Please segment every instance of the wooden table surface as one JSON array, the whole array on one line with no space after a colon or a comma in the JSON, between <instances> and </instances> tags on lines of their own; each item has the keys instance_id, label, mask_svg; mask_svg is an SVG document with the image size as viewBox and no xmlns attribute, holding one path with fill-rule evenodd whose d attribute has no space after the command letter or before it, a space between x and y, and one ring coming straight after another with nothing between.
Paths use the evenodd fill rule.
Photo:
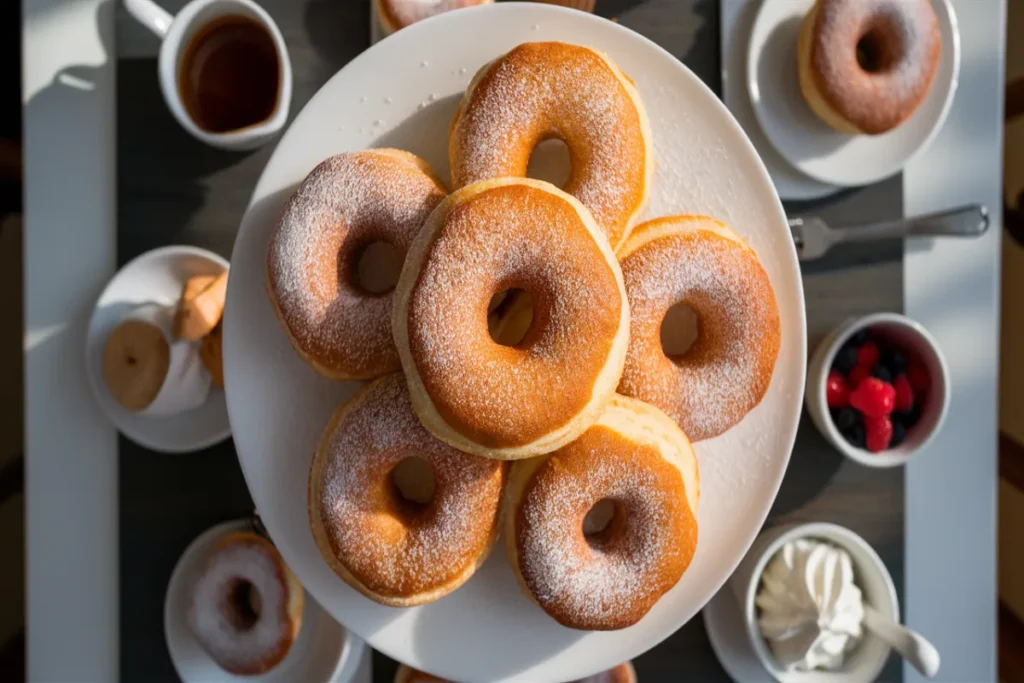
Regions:
<instances>
[{"instance_id":1,"label":"wooden table surface","mask_svg":"<svg viewBox=\"0 0 1024 683\"><path fill-rule=\"evenodd\" d=\"M194 244L229 257L240 220L257 179L271 153L272 145L248 154L221 152L196 142L178 127L163 103L156 77L156 40L118 9L117 25L118 133L118 262L123 263L152 248L175 243ZM121 672L123 680L176 680L164 643L162 628L163 593L177 557L194 537L213 524L252 513L253 507L230 441L198 453L176 456L155 455L123 438L120 443L121 625ZM805 419L801 424L790 467L768 522L829 521L845 525L865 537L886 561L902 597L904 561L904 471L867 469L842 459ZM369 0L259 0L279 24L288 46L295 71L292 117L329 77L369 45ZM847 316L881 310L899 310L902 305L901 245L891 244L850 250L804 269L810 348L835 324ZM684 62L716 91L721 92L718 0L598 0L598 12L650 37ZM701 618L695 618L663 643L634 662L642 683L729 680L711 649ZM786 206L792 213L810 210L838 221L857 222L902 214L899 178L808 205ZM375 683L390 683L396 664L375 654ZM900 680L900 667L893 657L882 680ZM173 13L184 0L160 0Z\"/></svg>"}]
</instances>

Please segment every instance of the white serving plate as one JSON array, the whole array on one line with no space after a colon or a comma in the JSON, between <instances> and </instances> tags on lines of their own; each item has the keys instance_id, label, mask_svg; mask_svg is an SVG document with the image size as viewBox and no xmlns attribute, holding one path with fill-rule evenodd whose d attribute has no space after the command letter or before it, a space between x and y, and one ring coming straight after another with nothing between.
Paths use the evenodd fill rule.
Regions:
<instances>
[{"instance_id":1,"label":"white serving plate","mask_svg":"<svg viewBox=\"0 0 1024 683\"><path fill-rule=\"evenodd\" d=\"M821 182L844 187L866 185L886 178L900 171L912 157L927 148L944 123L957 89L960 59L959 33L955 13L948 0L932 0L942 35L942 53L930 90L915 112L899 126L881 135L853 135L837 131L819 119L805 102L800 91L796 54L801 22L814 5L814 0L763 0L750 33L747 60L747 87L755 114L766 136L781 155L798 170Z\"/></svg>"},{"instance_id":2,"label":"white serving plate","mask_svg":"<svg viewBox=\"0 0 1024 683\"><path fill-rule=\"evenodd\" d=\"M625 661L652 647L693 617L731 574L762 525L785 472L800 415L806 360L805 316L798 265L784 213L767 172L744 133L715 95L690 71L666 51L624 27L586 13L540 4L503 3L445 14L400 31L365 52L332 78L301 112L275 151L257 186L235 243L225 322L225 373L230 417L243 472L268 531L308 591L342 623L387 655L420 669L459 681L550 683L580 678ZM267 241L281 206L305 174L330 154L376 146L398 146L420 155L447 178L447 126L464 89L479 66L521 42L557 39L589 45L609 53L634 80L648 109L654 134L657 166L648 217L673 213L706 213L726 221L757 250L774 285L783 326L783 345L768 396L742 423L722 437L696 445L701 471L700 541L694 561L683 579L637 626L617 632L585 633L560 627L522 594L499 546L482 569L463 588L435 603L407 610L378 606L347 587L324 563L309 531L306 495L309 460L330 414L359 384L322 380L293 353L267 298L264 278Z\"/></svg>"}]
</instances>

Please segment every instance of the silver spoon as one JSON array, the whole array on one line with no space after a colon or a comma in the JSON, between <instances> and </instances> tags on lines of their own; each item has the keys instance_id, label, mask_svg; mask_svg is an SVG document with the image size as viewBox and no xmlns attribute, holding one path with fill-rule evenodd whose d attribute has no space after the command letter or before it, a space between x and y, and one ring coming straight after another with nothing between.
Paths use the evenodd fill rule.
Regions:
<instances>
[{"instance_id":1,"label":"silver spoon","mask_svg":"<svg viewBox=\"0 0 1024 683\"><path fill-rule=\"evenodd\" d=\"M791 218L789 223L800 261L813 260L822 257L831 247L842 243L875 241L913 236L957 236L970 237L982 235L987 229L989 224L987 207L979 204L972 204L939 213L902 219L835 228L831 227L820 217Z\"/></svg>"},{"instance_id":2,"label":"silver spoon","mask_svg":"<svg viewBox=\"0 0 1024 683\"><path fill-rule=\"evenodd\" d=\"M897 652L919 672L928 679L937 675L940 665L940 656L936 648L923 636L883 615L865 603L863 625Z\"/></svg>"}]
</instances>

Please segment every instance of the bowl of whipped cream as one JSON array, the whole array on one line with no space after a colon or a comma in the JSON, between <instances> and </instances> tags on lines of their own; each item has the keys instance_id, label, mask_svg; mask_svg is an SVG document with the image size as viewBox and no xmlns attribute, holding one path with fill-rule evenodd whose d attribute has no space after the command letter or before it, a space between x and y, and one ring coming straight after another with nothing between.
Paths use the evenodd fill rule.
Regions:
<instances>
[{"instance_id":1,"label":"bowl of whipped cream","mask_svg":"<svg viewBox=\"0 0 1024 683\"><path fill-rule=\"evenodd\" d=\"M864 539L846 528L828 523L813 523L769 529L761 533L729 583L740 604L748 637L761 664L779 683L860 683L877 679L890 655L891 647L864 625L866 607L890 622L899 623L899 604L892 578L880 557Z\"/></svg>"}]
</instances>

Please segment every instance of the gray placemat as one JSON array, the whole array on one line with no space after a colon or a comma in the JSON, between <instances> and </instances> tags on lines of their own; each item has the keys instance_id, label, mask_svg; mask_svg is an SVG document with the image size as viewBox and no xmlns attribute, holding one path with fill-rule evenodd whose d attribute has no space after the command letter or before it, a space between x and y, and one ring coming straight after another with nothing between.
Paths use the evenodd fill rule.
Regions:
<instances>
[{"instance_id":1,"label":"gray placemat","mask_svg":"<svg viewBox=\"0 0 1024 683\"><path fill-rule=\"evenodd\" d=\"M216 151L195 141L178 127L163 104L156 77L157 40L118 9L117 40L118 66L118 261L122 264L146 250L172 243L195 244L229 257L236 232L253 187L272 150L268 147L245 155ZM177 557L194 537L216 522L251 514L252 506L231 441L195 454L172 456L155 454L121 438L119 475L120 479L121 672L123 681L176 681L164 642L161 622L164 591ZM870 470L842 460L804 419L800 429L790 468L769 521L825 520L840 523L860 533L874 545L892 572L901 596L903 583L903 470ZM369 0L262 0L286 37L295 73L292 117L332 74L368 46ZM880 310L899 310L903 303L900 243L845 250L804 269L811 348L838 321L850 315ZM717 0L601 0L598 11L650 37L686 63L717 92L721 88ZM635 662L641 682L728 681L711 649L701 619L695 619ZM871 187L847 192L812 205L786 207L792 212L811 211L841 223L902 215L899 178ZM375 653L375 682L390 683L396 664ZM901 670L892 659L882 679L899 680ZM171 13L184 4L183 0L160 0Z\"/></svg>"}]
</instances>

